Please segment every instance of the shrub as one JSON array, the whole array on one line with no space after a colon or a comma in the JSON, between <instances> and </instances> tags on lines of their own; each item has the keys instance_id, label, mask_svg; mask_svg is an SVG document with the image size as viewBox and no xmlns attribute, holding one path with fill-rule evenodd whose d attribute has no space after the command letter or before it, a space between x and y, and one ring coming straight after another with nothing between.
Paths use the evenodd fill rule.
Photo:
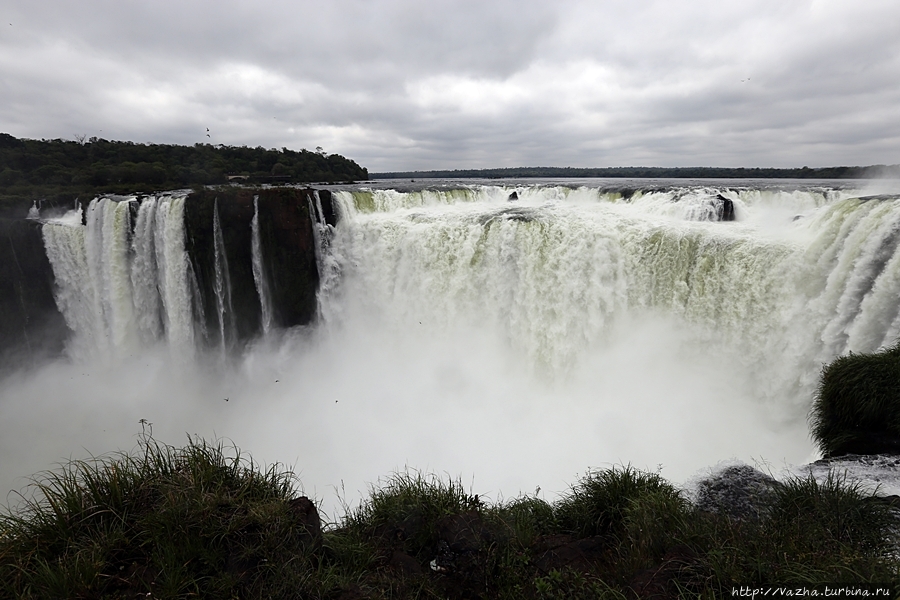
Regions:
<instances>
[{"instance_id":1,"label":"shrub","mask_svg":"<svg viewBox=\"0 0 900 600\"><path fill-rule=\"evenodd\" d=\"M361 536L402 538L404 549L421 560L432 557L439 540L437 523L441 518L460 514L470 510L480 508L481 504L477 497L468 495L460 482L452 480L446 481L434 475L425 475L414 470L395 474L380 487L371 489L369 498L345 517L343 525L349 531Z\"/></svg>"},{"instance_id":2,"label":"shrub","mask_svg":"<svg viewBox=\"0 0 900 600\"><path fill-rule=\"evenodd\" d=\"M897 515L891 499L873 497L835 473L818 482L811 476L768 485L767 509L752 517L690 505L678 490L657 475L625 467L589 472L555 504L529 496L491 505L465 491L460 482L412 471L393 475L339 521L320 531L317 510L307 498L296 496L297 483L291 471L261 470L234 449L191 439L184 449L163 445L142 437L138 452L72 463L35 479L34 492L14 511L0 517L0 597L5 598L431 598L525 598L726 597L735 584L818 584L830 582L893 584L900 580ZM757 482L754 471L733 473Z\"/></svg>"},{"instance_id":3,"label":"shrub","mask_svg":"<svg viewBox=\"0 0 900 600\"><path fill-rule=\"evenodd\" d=\"M815 400L810 415L812 437L824 456L831 457L852 454L900 453L900 343L882 352L873 354L852 354L838 358L823 369Z\"/></svg>"},{"instance_id":4,"label":"shrub","mask_svg":"<svg viewBox=\"0 0 900 600\"><path fill-rule=\"evenodd\" d=\"M589 471L556 506L555 515L557 528L561 531L579 536L616 535L622 533L626 519L635 503L651 501L656 504L662 504L677 512L687 506L677 490L657 474L642 472L627 466L601 471Z\"/></svg>"}]
</instances>

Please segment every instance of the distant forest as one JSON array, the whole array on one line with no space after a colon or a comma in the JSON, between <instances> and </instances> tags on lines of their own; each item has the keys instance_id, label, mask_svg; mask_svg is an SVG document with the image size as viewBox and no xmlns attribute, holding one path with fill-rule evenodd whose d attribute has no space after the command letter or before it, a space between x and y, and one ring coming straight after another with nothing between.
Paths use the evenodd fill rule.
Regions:
<instances>
[{"instance_id":1,"label":"distant forest","mask_svg":"<svg viewBox=\"0 0 900 600\"><path fill-rule=\"evenodd\" d=\"M370 179L419 178L481 178L490 179L513 178L710 178L759 179L850 179L879 177L900 174L900 165L875 165L862 167L835 167L813 168L806 167L789 169L763 168L677 167L673 168L655 167L613 167L599 168L527 167L488 169L447 170L372 173Z\"/></svg>"},{"instance_id":2,"label":"distant forest","mask_svg":"<svg viewBox=\"0 0 900 600\"><path fill-rule=\"evenodd\" d=\"M237 181L252 183L330 183L368 180L368 171L353 161L337 154L327 154L322 151L254 148L201 144L190 146L147 144L107 140L94 137L73 141L20 139L0 132L0 216L23 216L35 200L53 206L73 205L76 199L85 200L102 193L131 193L219 184Z\"/></svg>"}]
</instances>

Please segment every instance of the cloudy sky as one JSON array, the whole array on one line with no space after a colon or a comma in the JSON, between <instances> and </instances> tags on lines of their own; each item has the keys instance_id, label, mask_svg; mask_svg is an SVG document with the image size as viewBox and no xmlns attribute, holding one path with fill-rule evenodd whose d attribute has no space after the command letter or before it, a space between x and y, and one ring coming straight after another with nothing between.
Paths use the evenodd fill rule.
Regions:
<instances>
[{"instance_id":1,"label":"cloudy sky","mask_svg":"<svg viewBox=\"0 0 900 600\"><path fill-rule=\"evenodd\" d=\"M0 130L20 137L73 139L78 135L157 143L196 143L323 149L355 159L371 171L522 166L800 166L859 165L900 162L900 5L896 0L496 0L341 0L246 2L85 0L67 1L2 0L0 8Z\"/></svg>"}]
</instances>

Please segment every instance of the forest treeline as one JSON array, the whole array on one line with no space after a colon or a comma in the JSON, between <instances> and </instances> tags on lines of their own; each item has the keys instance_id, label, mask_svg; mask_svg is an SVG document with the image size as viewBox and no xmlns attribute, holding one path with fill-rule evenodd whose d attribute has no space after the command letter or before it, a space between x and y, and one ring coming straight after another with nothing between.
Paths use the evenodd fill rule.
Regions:
<instances>
[{"instance_id":1,"label":"forest treeline","mask_svg":"<svg viewBox=\"0 0 900 600\"><path fill-rule=\"evenodd\" d=\"M338 154L327 154L322 151L254 148L204 144L188 146L111 141L94 137L74 141L21 139L0 132L0 216L23 216L34 201L61 206L102 193L128 193L227 183L232 180L254 183L333 183L368 179L368 171L353 161Z\"/></svg>"},{"instance_id":2,"label":"forest treeline","mask_svg":"<svg viewBox=\"0 0 900 600\"><path fill-rule=\"evenodd\" d=\"M373 179L406 178L629 178L698 178L773 179L844 179L869 178L890 176L897 177L900 172L900 165L875 165L871 166L846 166L815 168L743 168L695 167L615 167L593 168L551 167L524 167L489 169L443 170L374 173L369 176Z\"/></svg>"}]
</instances>

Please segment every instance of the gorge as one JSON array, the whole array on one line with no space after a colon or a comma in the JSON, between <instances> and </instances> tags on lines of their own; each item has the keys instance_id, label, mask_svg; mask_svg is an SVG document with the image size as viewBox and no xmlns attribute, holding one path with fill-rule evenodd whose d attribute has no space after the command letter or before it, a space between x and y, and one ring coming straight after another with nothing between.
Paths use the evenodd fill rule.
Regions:
<instances>
[{"instance_id":1,"label":"gorge","mask_svg":"<svg viewBox=\"0 0 900 600\"><path fill-rule=\"evenodd\" d=\"M335 490L350 503L376 478L407 466L470 478L475 492L490 496L559 490L585 468L630 463L681 482L727 458L778 470L815 459L805 421L821 366L846 352L869 352L894 343L900 331L900 198L868 182L618 181L530 181L381 181L319 189L230 187L129 197L102 197L64 216L4 221L1 325L9 365L0 392L0 480L6 490L22 488L26 476L69 454L131 447L143 419L161 440L176 441L187 433L231 438L261 461L286 461L295 467L310 494L336 507ZM735 221L723 221L729 201Z\"/></svg>"}]
</instances>

